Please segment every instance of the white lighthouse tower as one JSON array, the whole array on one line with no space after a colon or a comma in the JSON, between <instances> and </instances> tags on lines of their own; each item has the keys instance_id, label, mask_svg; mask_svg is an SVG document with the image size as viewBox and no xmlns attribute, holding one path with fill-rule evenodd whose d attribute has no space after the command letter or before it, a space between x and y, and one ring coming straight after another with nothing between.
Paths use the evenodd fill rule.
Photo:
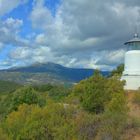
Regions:
<instances>
[{"instance_id":1,"label":"white lighthouse tower","mask_svg":"<svg viewBox=\"0 0 140 140\"><path fill-rule=\"evenodd\" d=\"M127 45L129 49L125 54L125 65L123 74L121 79L126 81L126 84L124 88L128 90L138 90L140 87L140 37L139 39L138 34L135 34L133 39L126 42L125 45Z\"/></svg>"}]
</instances>

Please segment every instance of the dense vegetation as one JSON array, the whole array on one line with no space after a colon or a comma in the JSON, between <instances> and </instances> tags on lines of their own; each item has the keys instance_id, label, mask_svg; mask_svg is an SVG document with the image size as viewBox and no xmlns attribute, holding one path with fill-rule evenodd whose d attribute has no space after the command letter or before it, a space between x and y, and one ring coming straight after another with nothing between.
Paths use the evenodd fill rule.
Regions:
<instances>
[{"instance_id":1,"label":"dense vegetation","mask_svg":"<svg viewBox=\"0 0 140 140\"><path fill-rule=\"evenodd\" d=\"M27 86L17 87L17 89L13 91L8 94L0 94L0 140L120 140L124 140L124 135L125 129L132 125L129 123L130 119L128 115L129 110L127 106L127 102L124 89L123 88L124 82L119 81L118 77L113 76L108 78L101 75L99 71L95 71L93 76L87 79L83 80L79 83L73 87L61 86L57 85L45 84L47 85Z\"/></svg>"},{"instance_id":2,"label":"dense vegetation","mask_svg":"<svg viewBox=\"0 0 140 140\"><path fill-rule=\"evenodd\" d=\"M9 93L14 91L18 88L22 86L21 85L14 82L6 81L0 81L0 94L4 94Z\"/></svg>"},{"instance_id":3,"label":"dense vegetation","mask_svg":"<svg viewBox=\"0 0 140 140\"><path fill-rule=\"evenodd\" d=\"M117 66L117 68L112 71L110 75L112 76L116 75L121 76L124 70L124 64L121 64Z\"/></svg>"}]
</instances>

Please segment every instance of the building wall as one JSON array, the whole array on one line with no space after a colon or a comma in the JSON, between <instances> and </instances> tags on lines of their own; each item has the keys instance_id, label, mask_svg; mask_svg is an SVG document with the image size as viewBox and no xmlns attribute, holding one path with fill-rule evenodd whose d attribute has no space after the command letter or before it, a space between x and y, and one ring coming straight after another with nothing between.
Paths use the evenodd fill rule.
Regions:
<instances>
[{"instance_id":1,"label":"building wall","mask_svg":"<svg viewBox=\"0 0 140 140\"><path fill-rule=\"evenodd\" d=\"M140 50L134 50L126 52L125 57L125 69L123 75L140 75Z\"/></svg>"},{"instance_id":2,"label":"building wall","mask_svg":"<svg viewBox=\"0 0 140 140\"><path fill-rule=\"evenodd\" d=\"M123 75L121 79L121 80L125 80L126 82L126 86L125 84L124 89L129 90L138 90L140 87L140 75L134 75L136 76L133 75L129 76L131 75L127 75L125 76Z\"/></svg>"}]
</instances>

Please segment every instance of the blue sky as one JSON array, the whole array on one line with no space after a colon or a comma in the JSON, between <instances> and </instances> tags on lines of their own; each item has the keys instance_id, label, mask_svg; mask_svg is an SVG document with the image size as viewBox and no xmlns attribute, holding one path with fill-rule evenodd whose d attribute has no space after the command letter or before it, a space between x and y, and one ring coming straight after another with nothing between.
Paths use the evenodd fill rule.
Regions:
<instances>
[{"instance_id":1,"label":"blue sky","mask_svg":"<svg viewBox=\"0 0 140 140\"><path fill-rule=\"evenodd\" d=\"M35 2L34 0L29 0L24 4L20 4L16 7L14 8L9 12L8 12L1 16L1 21L4 21L8 19L9 18L22 20L23 22L23 24L21 28L20 27L20 32L17 34L22 38L27 38L27 36L33 33L38 33L42 32L38 29L33 29L32 26L31 19L30 21L29 16L32 10L33 6ZM12 65L16 65L21 63L21 65L23 65L22 61L18 63L17 63L19 60L14 61L15 64L12 64L11 66L11 62L7 59L12 59L10 58L9 57L9 52L12 50L16 49L17 46L16 46L9 42L8 46L6 43L3 49L1 51L0 57L1 61L8 61L10 62L6 64L6 67L11 67ZM61 1L59 0L47 0L44 2L44 6L45 6L49 9L51 14L55 17L55 15L57 8L60 4ZM4 2L1 3L5 4ZM26 66L26 63L25 64Z\"/></svg>"},{"instance_id":2,"label":"blue sky","mask_svg":"<svg viewBox=\"0 0 140 140\"><path fill-rule=\"evenodd\" d=\"M139 26L140 4L139 0L120 0L116 1L108 0L104 1L100 0L41 0L0 0L0 26L1 24L0 33L0 69L17 66L28 65L35 63L43 63L50 62L58 63L65 66L70 67L98 68L105 70L109 70L114 68L121 63L123 63L124 55L126 48L122 44L133 36L136 24L137 24L139 33Z\"/></svg>"},{"instance_id":3,"label":"blue sky","mask_svg":"<svg viewBox=\"0 0 140 140\"><path fill-rule=\"evenodd\" d=\"M34 29L32 29L32 25L30 24L32 24L29 18L29 14L31 13L33 6L34 0L28 0L27 3L26 3L22 5L20 5L12 10L11 12L7 13L6 14L2 16L2 20L4 20L10 17L10 18L17 19L21 19L23 22L24 23L21 29L20 34L22 37L26 37L26 35L31 34L29 33L34 32ZM56 11L58 6L59 6L60 2L60 0L46 0L44 4L50 11L53 16L55 16Z\"/></svg>"}]
</instances>

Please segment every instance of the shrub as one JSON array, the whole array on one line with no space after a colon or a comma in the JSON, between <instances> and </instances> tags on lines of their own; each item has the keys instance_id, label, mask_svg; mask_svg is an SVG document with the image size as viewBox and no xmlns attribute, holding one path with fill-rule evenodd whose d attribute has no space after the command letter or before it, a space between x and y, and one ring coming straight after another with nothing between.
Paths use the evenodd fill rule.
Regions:
<instances>
[{"instance_id":1,"label":"shrub","mask_svg":"<svg viewBox=\"0 0 140 140\"><path fill-rule=\"evenodd\" d=\"M133 103L134 103L138 105L140 105L140 90L136 92L133 99Z\"/></svg>"},{"instance_id":2,"label":"shrub","mask_svg":"<svg viewBox=\"0 0 140 140\"><path fill-rule=\"evenodd\" d=\"M102 137L109 139L111 139L116 140L121 139L122 132L123 132L127 124L128 114L128 109L126 99L124 94L120 93L119 93L115 95L110 102L107 107L103 115L102 124L100 130L102 134Z\"/></svg>"},{"instance_id":3,"label":"shrub","mask_svg":"<svg viewBox=\"0 0 140 140\"><path fill-rule=\"evenodd\" d=\"M15 92L5 96L1 101L0 103L1 107L0 108L0 113L4 115L4 116L13 111L14 110L18 110L16 109L20 106L18 105L25 104L30 104L28 105L34 104L38 104L40 106L44 106L46 103L46 98L44 98L44 96L40 94L39 94L31 87L22 87L24 88L17 89Z\"/></svg>"},{"instance_id":4,"label":"shrub","mask_svg":"<svg viewBox=\"0 0 140 140\"><path fill-rule=\"evenodd\" d=\"M118 67L111 72L110 76L115 76L116 75L121 76L123 72L124 68L124 64L120 64Z\"/></svg>"},{"instance_id":5,"label":"shrub","mask_svg":"<svg viewBox=\"0 0 140 140\"><path fill-rule=\"evenodd\" d=\"M124 92L123 87L124 83L122 82L118 79L116 77L108 78L103 77L99 72L100 71L95 71L94 75L91 77L87 79L82 81L74 87L73 91L73 95L76 96L78 96L82 106L83 106L84 109L98 114L98 113L102 113L104 111L106 104L108 104L110 100L111 100L113 95L121 92L122 93Z\"/></svg>"},{"instance_id":6,"label":"shrub","mask_svg":"<svg viewBox=\"0 0 140 140\"><path fill-rule=\"evenodd\" d=\"M10 135L11 140L71 140L75 136L75 132L74 129L75 125L73 123L73 110L71 107L67 107L67 109L66 110L62 104L58 104L52 103L50 105L49 103L46 107L42 108L36 105L28 105L26 104L20 105L17 111L14 111L8 115L4 124L4 129L7 133L9 137Z\"/></svg>"},{"instance_id":7,"label":"shrub","mask_svg":"<svg viewBox=\"0 0 140 140\"><path fill-rule=\"evenodd\" d=\"M2 128L0 128L0 140L10 140L7 135L3 132Z\"/></svg>"}]
</instances>

